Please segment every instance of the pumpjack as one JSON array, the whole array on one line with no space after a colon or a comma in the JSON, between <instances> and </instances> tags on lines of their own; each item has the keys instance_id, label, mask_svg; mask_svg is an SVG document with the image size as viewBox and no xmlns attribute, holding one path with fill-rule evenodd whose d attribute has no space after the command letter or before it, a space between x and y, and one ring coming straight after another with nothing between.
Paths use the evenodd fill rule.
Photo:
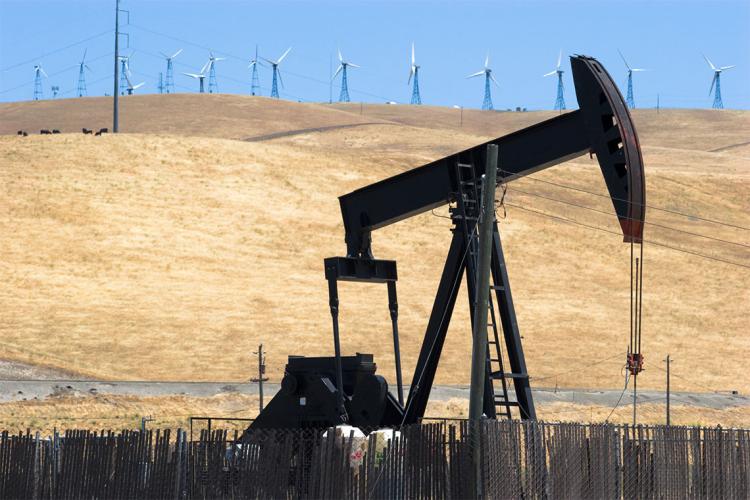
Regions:
<instances>
[{"instance_id":1,"label":"pumpjack","mask_svg":"<svg viewBox=\"0 0 750 500\"><path fill-rule=\"evenodd\" d=\"M504 184L586 154L596 156L626 243L642 244L645 215L645 183L642 156L636 131L623 97L605 68L591 56L570 57L579 109L545 121L362 188L339 197L347 249L346 255L324 259L333 327L334 357L289 356L280 390L247 430L245 436L260 428L328 427L346 423L367 429L418 423L425 411L462 277L466 280L470 307L474 308L476 292L477 241L475 229L479 214L481 182L485 172L487 144L496 144L499 149L497 180ZM447 204L453 225L451 242L406 401L403 394L398 327L397 278L396 261L373 258L371 232L386 226ZM495 220L493 236L483 413L489 418L537 418L499 232ZM377 373L372 354L341 355L338 319L338 281L386 283L393 334L396 375L396 394L390 393L386 379Z\"/></svg>"}]
</instances>

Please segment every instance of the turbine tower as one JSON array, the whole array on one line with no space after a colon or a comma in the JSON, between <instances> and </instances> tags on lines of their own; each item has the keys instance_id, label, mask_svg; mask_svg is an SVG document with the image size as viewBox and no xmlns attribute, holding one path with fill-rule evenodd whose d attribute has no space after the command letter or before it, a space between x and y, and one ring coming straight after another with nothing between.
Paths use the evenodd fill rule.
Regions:
<instances>
[{"instance_id":1,"label":"turbine tower","mask_svg":"<svg viewBox=\"0 0 750 500\"><path fill-rule=\"evenodd\" d=\"M171 56L160 52L162 56L166 59L167 63L166 74L164 83L163 88L165 93L169 94L175 92L174 88L173 71L173 59L181 53L183 49L180 49Z\"/></svg>"},{"instance_id":2,"label":"turbine tower","mask_svg":"<svg viewBox=\"0 0 750 500\"><path fill-rule=\"evenodd\" d=\"M130 56L119 56L121 64L119 88L120 95L125 95L128 87L128 80L127 76L129 72L129 61L132 56L132 52Z\"/></svg>"},{"instance_id":3,"label":"turbine tower","mask_svg":"<svg viewBox=\"0 0 750 500\"><path fill-rule=\"evenodd\" d=\"M182 73L185 75L198 80L199 82L199 93L204 93L204 84L206 76L205 72L207 65L204 65L200 72L201 73Z\"/></svg>"},{"instance_id":4,"label":"turbine tower","mask_svg":"<svg viewBox=\"0 0 750 500\"><path fill-rule=\"evenodd\" d=\"M84 52L83 58L79 64L79 74L78 78L77 91L78 97L82 97L87 95L87 90L85 80L85 70L91 71L90 67L85 64L85 59L87 52L87 48Z\"/></svg>"},{"instance_id":5,"label":"turbine tower","mask_svg":"<svg viewBox=\"0 0 750 500\"><path fill-rule=\"evenodd\" d=\"M340 64L333 76L333 80L341 72L342 76L341 85L341 89L339 98L339 102L350 102L350 98L348 90L347 67L359 68L361 66L345 61L343 58L340 49L338 51L338 56Z\"/></svg>"},{"instance_id":6,"label":"turbine tower","mask_svg":"<svg viewBox=\"0 0 750 500\"><path fill-rule=\"evenodd\" d=\"M279 98L277 78L283 89L283 82L279 68L279 66L284 59L288 54L291 51L292 47L289 47L281 56L278 60L275 61L264 58L262 58L272 66L272 81L271 98Z\"/></svg>"},{"instance_id":7,"label":"turbine tower","mask_svg":"<svg viewBox=\"0 0 750 500\"><path fill-rule=\"evenodd\" d=\"M632 73L646 71L645 69L637 68L631 68L625 59L622 53L618 49L618 52L620 55L628 70L627 92L626 103L629 108L634 109L635 107L633 94Z\"/></svg>"},{"instance_id":8,"label":"turbine tower","mask_svg":"<svg viewBox=\"0 0 750 500\"><path fill-rule=\"evenodd\" d=\"M564 87L562 78L564 71L560 69L561 67L561 59L562 53L561 49L558 58L557 65L555 70L543 75L543 77L551 76L556 74L558 78L557 93L556 102L555 100L554 110L559 110L561 111L566 109L564 97Z\"/></svg>"},{"instance_id":9,"label":"turbine tower","mask_svg":"<svg viewBox=\"0 0 750 500\"><path fill-rule=\"evenodd\" d=\"M419 88L419 81L418 79L420 66L416 64L415 59L415 50L414 43L412 43L411 52L411 63L409 77L407 84L411 82L413 76L413 86L411 100L411 105L422 105L421 98Z\"/></svg>"},{"instance_id":10,"label":"turbine tower","mask_svg":"<svg viewBox=\"0 0 750 500\"><path fill-rule=\"evenodd\" d=\"M710 96L715 87L714 99L712 107L715 109L723 109L723 103L721 93L721 81L720 77L722 72L736 66L734 65L719 67L715 67L711 61L704 54L703 56L710 67L714 72L714 74L709 92L709 96Z\"/></svg>"},{"instance_id":11,"label":"turbine tower","mask_svg":"<svg viewBox=\"0 0 750 500\"><path fill-rule=\"evenodd\" d=\"M483 75L485 76L485 87L484 98L482 108L484 110L492 110L494 109L491 96L490 81L494 82L499 88L499 85L492 73L493 69L489 68L489 54L487 54L483 70L477 72L467 76L467 79Z\"/></svg>"},{"instance_id":12,"label":"turbine tower","mask_svg":"<svg viewBox=\"0 0 750 500\"><path fill-rule=\"evenodd\" d=\"M35 77L34 84L33 100L39 100L43 98L43 94L42 77L48 78L48 76L41 66L41 63L34 66Z\"/></svg>"},{"instance_id":13,"label":"turbine tower","mask_svg":"<svg viewBox=\"0 0 750 500\"><path fill-rule=\"evenodd\" d=\"M258 73L257 68L259 64L258 57L258 47L256 44L255 52L255 56L250 62L248 68L252 68L251 83L251 96L260 95L260 89Z\"/></svg>"},{"instance_id":14,"label":"turbine tower","mask_svg":"<svg viewBox=\"0 0 750 500\"><path fill-rule=\"evenodd\" d=\"M226 59L224 58L218 58L214 56L212 52L209 52L210 57L206 65L209 73L209 82L208 89L209 93L217 93L218 89L216 78L215 68L216 62Z\"/></svg>"}]
</instances>

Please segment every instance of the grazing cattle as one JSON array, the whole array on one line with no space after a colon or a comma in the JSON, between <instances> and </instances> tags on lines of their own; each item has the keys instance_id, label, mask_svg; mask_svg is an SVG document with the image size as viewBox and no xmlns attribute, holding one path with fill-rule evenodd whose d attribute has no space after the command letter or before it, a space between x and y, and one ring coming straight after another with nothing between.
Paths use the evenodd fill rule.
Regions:
<instances>
[{"instance_id":1,"label":"grazing cattle","mask_svg":"<svg viewBox=\"0 0 750 500\"><path fill-rule=\"evenodd\" d=\"M28 136L28 133L25 131L23 131L22 134L24 137Z\"/></svg>"},{"instance_id":2,"label":"grazing cattle","mask_svg":"<svg viewBox=\"0 0 750 500\"><path fill-rule=\"evenodd\" d=\"M102 134L101 131L97 131L94 135L96 136L100 136Z\"/></svg>"},{"instance_id":3,"label":"grazing cattle","mask_svg":"<svg viewBox=\"0 0 750 500\"><path fill-rule=\"evenodd\" d=\"M46 135L53 133L50 130L46 129L41 129L39 134Z\"/></svg>"},{"instance_id":4,"label":"grazing cattle","mask_svg":"<svg viewBox=\"0 0 750 500\"><path fill-rule=\"evenodd\" d=\"M108 133L108 128L101 128L99 131L100 134L107 133Z\"/></svg>"},{"instance_id":5,"label":"grazing cattle","mask_svg":"<svg viewBox=\"0 0 750 500\"><path fill-rule=\"evenodd\" d=\"M52 134L59 134L61 133L59 129L53 129L52 132Z\"/></svg>"},{"instance_id":6,"label":"grazing cattle","mask_svg":"<svg viewBox=\"0 0 750 500\"><path fill-rule=\"evenodd\" d=\"M17 135L23 135L23 131L22 130L18 130Z\"/></svg>"},{"instance_id":7,"label":"grazing cattle","mask_svg":"<svg viewBox=\"0 0 750 500\"><path fill-rule=\"evenodd\" d=\"M85 134L91 134L94 132L91 130L86 128L82 128L82 133Z\"/></svg>"}]
</instances>

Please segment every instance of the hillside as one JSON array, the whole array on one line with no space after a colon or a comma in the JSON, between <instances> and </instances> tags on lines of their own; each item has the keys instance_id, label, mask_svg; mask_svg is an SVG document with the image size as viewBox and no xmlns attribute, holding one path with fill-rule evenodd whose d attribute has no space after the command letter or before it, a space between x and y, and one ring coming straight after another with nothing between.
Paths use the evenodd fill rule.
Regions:
<instances>
[{"instance_id":1,"label":"hillside","mask_svg":"<svg viewBox=\"0 0 750 500\"><path fill-rule=\"evenodd\" d=\"M465 110L463 129L449 123L456 110L402 106L355 106L302 104L236 96L132 96L123 100L123 130L133 133L96 137L73 134L0 138L0 252L4 256L0 270L0 358L21 360L105 378L243 380L253 376L257 343L266 345L271 379L279 379L287 354L328 355L332 350L322 258L345 252L337 195L547 117L549 113L486 113ZM540 386L620 387L628 326L629 248L617 236L532 213L530 209L617 231L615 217L556 203L542 196L612 212L610 201L540 182L544 180L606 194L596 161L585 157L509 185L506 217L500 224L530 371ZM673 355L676 390L736 389L750 392L745 360L750 354L747 309L750 298L750 270L647 244L644 295L644 346L647 369L638 387L663 387L662 358ZM750 113L678 110L634 113L645 150L649 204L749 228L750 152L742 144L750 127ZM444 208L375 232L373 246L377 256L399 261L402 347L405 373L412 373L450 236ZM383 375L393 380L385 290L373 285L349 284L341 286L343 351L374 352ZM110 100L95 98L0 105L0 133L45 127L69 130L107 126ZM466 383L470 353L468 307L462 294L437 380L443 383ZM647 227L647 239L749 265L748 249L654 226ZM647 214L652 223L750 245L747 231L653 210Z\"/></svg>"}]
</instances>

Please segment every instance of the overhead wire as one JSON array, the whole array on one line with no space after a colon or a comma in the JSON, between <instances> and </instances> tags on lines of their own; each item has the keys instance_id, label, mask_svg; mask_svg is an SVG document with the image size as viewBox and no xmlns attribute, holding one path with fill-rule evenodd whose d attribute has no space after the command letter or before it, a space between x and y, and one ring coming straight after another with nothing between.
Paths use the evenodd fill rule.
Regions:
<instances>
[{"instance_id":1,"label":"overhead wire","mask_svg":"<svg viewBox=\"0 0 750 500\"><path fill-rule=\"evenodd\" d=\"M1 69L0 72L4 72L17 67L37 61L44 57L58 53L91 40L98 38L107 34L113 33L114 29L110 29L88 37L60 48L42 54L36 57L16 63Z\"/></svg>"},{"instance_id":2,"label":"overhead wire","mask_svg":"<svg viewBox=\"0 0 750 500\"><path fill-rule=\"evenodd\" d=\"M163 37L198 48L239 61L248 62L251 57L242 57L226 51L218 50L165 33L161 32L136 24L130 23L130 26L154 35ZM323 85L328 89L331 84L331 80L322 80L318 78L291 71L285 68L283 74L287 74ZM386 101L394 101L394 99L358 89L349 85L350 92L380 99Z\"/></svg>"},{"instance_id":3,"label":"overhead wire","mask_svg":"<svg viewBox=\"0 0 750 500\"><path fill-rule=\"evenodd\" d=\"M742 243L693 232L649 221L643 221L644 224L685 234L692 236L708 239L722 243L734 245L750 249L750 245ZM594 208L547 196L522 190L515 187L509 187L513 191L523 194L583 209L602 214L611 215L611 212ZM635 218L625 217L624 220L636 220Z\"/></svg>"},{"instance_id":4,"label":"overhead wire","mask_svg":"<svg viewBox=\"0 0 750 500\"><path fill-rule=\"evenodd\" d=\"M743 230L750 231L750 227L746 227L723 221L701 217L696 215L647 204L634 203L629 200L602 194L576 187L550 181L527 175L522 178L547 184L588 194L595 196L619 201L623 201L635 206L640 206L655 210L682 216L688 218L730 227ZM515 175L515 172L499 169L501 172Z\"/></svg>"},{"instance_id":5,"label":"overhead wire","mask_svg":"<svg viewBox=\"0 0 750 500\"><path fill-rule=\"evenodd\" d=\"M55 72L47 74L48 79L54 76L79 68L80 64L74 64L76 65L69 66ZM2 94L25 87L33 84L35 80L31 80L24 83L11 88L1 90L0 94ZM113 51L92 59L88 62L93 62L114 55ZM107 78L111 78L111 75L108 75Z\"/></svg>"},{"instance_id":6,"label":"overhead wire","mask_svg":"<svg viewBox=\"0 0 750 500\"><path fill-rule=\"evenodd\" d=\"M614 235L621 236L620 232L615 231L584 223L571 219L528 208L523 206L510 203L506 201L506 205L539 215L572 224L581 226L590 229L608 233ZM644 239L645 242L658 246L698 257L719 262L730 265L742 268L750 269L750 265L740 263L733 261L720 258L681 248L665 244L657 241Z\"/></svg>"}]
</instances>

